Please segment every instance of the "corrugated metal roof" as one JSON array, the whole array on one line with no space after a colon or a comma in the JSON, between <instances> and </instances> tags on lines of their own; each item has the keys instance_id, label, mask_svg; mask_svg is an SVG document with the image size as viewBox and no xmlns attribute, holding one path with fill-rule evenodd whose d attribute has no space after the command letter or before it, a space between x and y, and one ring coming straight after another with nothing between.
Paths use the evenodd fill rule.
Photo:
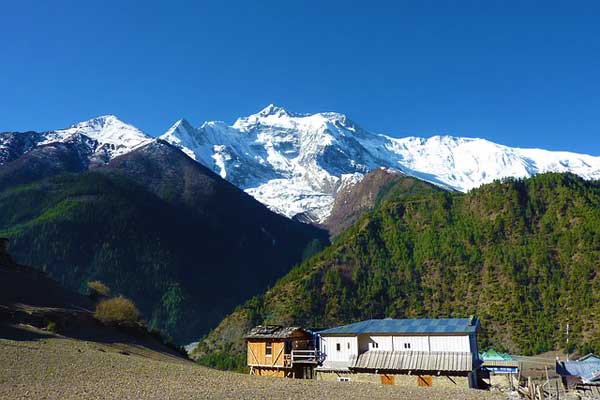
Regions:
<instances>
[{"instance_id":1,"label":"corrugated metal roof","mask_svg":"<svg viewBox=\"0 0 600 400\"><path fill-rule=\"evenodd\" d=\"M471 333L476 331L478 324L477 318L474 317L470 318L423 319L373 319L328 329L318 332L320 334L343 334L384 333L388 334L393 333L409 333L413 334L420 333L433 333L437 334L452 333Z\"/></svg>"},{"instance_id":2,"label":"corrugated metal roof","mask_svg":"<svg viewBox=\"0 0 600 400\"><path fill-rule=\"evenodd\" d=\"M260 325L249 331L245 338L248 339L259 339L266 338L264 339L273 338L282 339L290 337L295 331L300 330L305 331L299 327L286 327L278 325L270 325L262 326Z\"/></svg>"},{"instance_id":3,"label":"corrugated metal roof","mask_svg":"<svg viewBox=\"0 0 600 400\"><path fill-rule=\"evenodd\" d=\"M464 372L469 372L473 370L473 357L472 353L466 352L433 352L411 351L382 351L372 350L359 355L349 369L364 370L387 370L410 371L425 371L436 372L441 371Z\"/></svg>"},{"instance_id":4,"label":"corrugated metal roof","mask_svg":"<svg viewBox=\"0 0 600 400\"><path fill-rule=\"evenodd\" d=\"M481 358L484 362L486 361L497 360L495 361L504 360L513 360L512 356L506 353L501 353L492 348L487 351L480 353L480 360Z\"/></svg>"},{"instance_id":5,"label":"corrugated metal roof","mask_svg":"<svg viewBox=\"0 0 600 400\"><path fill-rule=\"evenodd\" d=\"M592 353L588 353L588 354L582 357L577 360L578 362L589 361L595 361L600 362L600 357Z\"/></svg>"},{"instance_id":6,"label":"corrugated metal roof","mask_svg":"<svg viewBox=\"0 0 600 400\"><path fill-rule=\"evenodd\" d=\"M577 376L581 378L584 383L596 383L600 384L600 361L586 361L571 361L557 362L556 369L557 373L563 376Z\"/></svg>"}]
</instances>

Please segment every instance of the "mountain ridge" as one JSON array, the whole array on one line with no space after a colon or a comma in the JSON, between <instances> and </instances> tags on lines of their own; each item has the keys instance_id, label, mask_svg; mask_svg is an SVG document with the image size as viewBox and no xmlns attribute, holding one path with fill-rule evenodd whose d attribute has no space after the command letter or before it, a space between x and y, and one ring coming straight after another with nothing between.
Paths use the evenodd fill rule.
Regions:
<instances>
[{"instance_id":1,"label":"mountain ridge","mask_svg":"<svg viewBox=\"0 0 600 400\"><path fill-rule=\"evenodd\" d=\"M368 172L381 167L391 168L441 187L464 192L504 177L526 177L545 172L571 172L588 179L600 179L600 157L577 153L518 148L501 145L484 139L437 135L426 138L410 136L400 138L368 132L342 113L328 112L308 114L294 113L272 104L254 114L239 118L231 125L221 121L207 121L195 127L183 118L178 120L163 134L154 138L110 114L72 125L66 129L41 133L30 132L24 137L10 133L0 134L0 165L38 145L59 141L65 142L77 140L88 145L91 166L105 164L117 156L125 154L158 138L167 141L195 160L248 193L277 213L316 223L322 223L330 216L336 196L362 180Z\"/></svg>"}]
</instances>

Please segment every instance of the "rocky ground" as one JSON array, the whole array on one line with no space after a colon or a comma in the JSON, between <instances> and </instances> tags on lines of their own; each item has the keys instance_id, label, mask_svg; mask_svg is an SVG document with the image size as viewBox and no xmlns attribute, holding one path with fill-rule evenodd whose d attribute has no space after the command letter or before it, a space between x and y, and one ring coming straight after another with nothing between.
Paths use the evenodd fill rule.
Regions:
<instances>
[{"instance_id":1,"label":"rocky ground","mask_svg":"<svg viewBox=\"0 0 600 400\"><path fill-rule=\"evenodd\" d=\"M102 343L77 340L51 335L35 329L29 328L17 335L5 330L0 336L0 399L7 399L240 399L378 399L503 399L501 394L466 389L406 388L343 382L307 381L259 377L208 369L172 355L149 350L145 348L115 343Z\"/></svg>"}]
</instances>

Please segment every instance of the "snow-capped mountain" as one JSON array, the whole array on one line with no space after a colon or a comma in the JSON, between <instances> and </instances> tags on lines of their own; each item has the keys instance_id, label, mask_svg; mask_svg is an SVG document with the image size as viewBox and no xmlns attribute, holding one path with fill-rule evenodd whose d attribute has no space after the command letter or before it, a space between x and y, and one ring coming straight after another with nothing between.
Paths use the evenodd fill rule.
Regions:
<instances>
[{"instance_id":1,"label":"snow-capped mountain","mask_svg":"<svg viewBox=\"0 0 600 400\"><path fill-rule=\"evenodd\" d=\"M507 147L482 139L445 136L396 138L366 131L343 114L336 113L296 114L274 105L270 105L257 113L240 119L231 125L217 121L206 122L196 128L184 119L179 120L159 138L174 145L196 161L208 167L274 210L289 217L295 216L322 223L330 213L337 193L361 180L367 172L379 167L391 168L449 189L465 191L503 177L525 177L548 171L571 172L588 179L600 179L600 157L572 153ZM66 129L48 132L0 133L0 165L16 158L39 145L55 142L75 143L88 158L90 164L103 163L151 142L153 138L110 114L76 124Z\"/></svg>"},{"instance_id":2,"label":"snow-capped mountain","mask_svg":"<svg viewBox=\"0 0 600 400\"><path fill-rule=\"evenodd\" d=\"M290 217L301 214L317 222L323 221L329 214L336 194L345 187L359 181L368 171L381 166L395 169L449 189L464 191L506 176L525 177L545 171L572 172L588 179L600 179L600 157L565 152L512 148L481 139L446 136L395 138L366 131L340 113L294 114L272 104L257 113L240 119L230 126L222 122L206 122L196 129L184 120L180 120L161 137L183 150L186 154L209 167L276 211Z\"/></svg>"},{"instance_id":3,"label":"snow-capped mountain","mask_svg":"<svg viewBox=\"0 0 600 400\"><path fill-rule=\"evenodd\" d=\"M153 138L145 134L133 126L122 121L113 115L105 115L75 124L68 128L60 130L39 133L33 132L16 133L8 132L0 134L0 165L12 160L37 146L58 142L63 143L70 143L78 145L83 153L87 153L89 163L105 163L113 158L131 151L152 141Z\"/></svg>"}]
</instances>

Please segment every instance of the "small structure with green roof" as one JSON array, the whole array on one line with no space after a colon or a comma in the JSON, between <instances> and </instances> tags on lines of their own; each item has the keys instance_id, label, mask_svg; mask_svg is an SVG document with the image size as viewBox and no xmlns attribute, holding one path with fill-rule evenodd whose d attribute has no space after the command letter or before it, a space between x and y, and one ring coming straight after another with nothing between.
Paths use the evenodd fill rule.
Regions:
<instances>
[{"instance_id":1,"label":"small structure with green roof","mask_svg":"<svg viewBox=\"0 0 600 400\"><path fill-rule=\"evenodd\" d=\"M481 369L483 379L489 379L490 384L495 383L500 383L504 381L513 388L514 386L513 377L518 374L521 368L521 363L513 358L510 354L501 352L499 352L492 348L479 354L480 359L482 362ZM497 379L493 379L497 382L492 382L492 375L503 375L508 377L508 379L499 380Z\"/></svg>"}]
</instances>

